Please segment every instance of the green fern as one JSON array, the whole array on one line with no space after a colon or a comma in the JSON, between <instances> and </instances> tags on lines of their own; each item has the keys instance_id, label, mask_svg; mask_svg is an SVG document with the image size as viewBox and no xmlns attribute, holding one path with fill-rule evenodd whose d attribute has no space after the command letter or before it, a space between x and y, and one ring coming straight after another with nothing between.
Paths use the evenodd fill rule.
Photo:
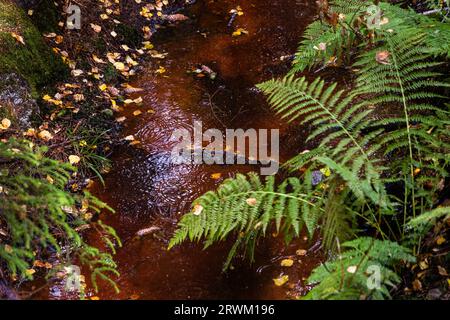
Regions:
<instances>
[{"instance_id":1,"label":"green fern","mask_svg":"<svg viewBox=\"0 0 450 320\"><path fill-rule=\"evenodd\" d=\"M8 231L0 246L0 262L2 266L6 266L12 279L17 277L29 279L33 276L27 271L32 268L34 260L45 255L48 249L61 253L67 243L74 254L78 254L83 262L92 267L94 272L108 272L117 273L115 265L110 254L98 250L86 244L81 237L77 228L90 223L102 232L104 241L113 249L114 245L111 240L120 245L120 241L113 229L99 222L88 222L83 217L83 212L90 211L98 212L103 209L114 211L105 204L88 193L81 195L66 192L65 187L71 175L75 168L68 164L45 157L46 148L34 146L30 141L12 139L0 143L0 228Z\"/></svg>"},{"instance_id":2,"label":"green fern","mask_svg":"<svg viewBox=\"0 0 450 320\"><path fill-rule=\"evenodd\" d=\"M395 284L400 282L400 277L392 269L402 262L414 262L415 258L409 249L405 248L394 242L377 240L373 238L363 237L341 244L344 251L332 260L327 262L316 268L308 279L308 283L316 286L303 298L306 299L382 299L390 297L389 289L395 286Z\"/></svg>"},{"instance_id":3,"label":"green fern","mask_svg":"<svg viewBox=\"0 0 450 320\"><path fill-rule=\"evenodd\" d=\"M276 188L274 176L267 177L264 183L256 174L251 173L246 176L239 174L233 179L228 179L222 183L216 192L208 192L194 201L194 207L193 211L183 216L178 225L179 229L175 233L169 244L169 249L186 240L194 241L205 240L205 248L216 242L224 239L231 234L237 235L239 244L231 250L227 261L230 262L239 247L247 248L249 257L253 261L254 240L260 235L265 234L271 223L275 224L277 233L282 231L288 240L290 234L299 235L303 225L315 227L317 221L308 221L308 217L313 217L313 215L300 215L300 207L304 206L311 207L315 206L313 198L305 193L301 183L297 178L288 178ZM223 267L228 268L229 262Z\"/></svg>"},{"instance_id":4,"label":"green fern","mask_svg":"<svg viewBox=\"0 0 450 320\"><path fill-rule=\"evenodd\" d=\"M339 174L342 179L346 181L358 199L363 202L367 199L383 206L387 205L385 197L384 187L380 182L379 169L377 165L378 159L372 159L368 154L373 154L382 146L374 145L369 148L368 144L376 136L380 134L382 130L373 130L369 133L364 132L371 130L370 116L373 110L365 101L350 104L358 99L358 95L352 94L345 95L345 90L336 90L337 84L327 84L318 77L310 85L304 77L296 79L293 75L280 80L271 80L257 86L268 96L268 100L274 110L290 121L298 119L300 124L309 124L314 128L308 136L307 141L321 137L319 147L322 153L313 159L327 166Z\"/></svg>"},{"instance_id":5,"label":"green fern","mask_svg":"<svg viewBox=\"0 0 450 320\"><path fill-rule=\"evenodd\" d=\"M376 3L374 1L356 0L349 1L343 0L330 1L329 15L334 15L338 17L335 24L324 21L316 21L309 25L305 31L294 61L291 73L301 72L314 66L322 65L324 67L336 65L336 62L345 62L349 64L354 53L360 52L372 44L373 39L384 39L384 31L391 30L414 36L419 33L426 35L424 39L424 46L427 52L435 56L445 56L450 57L450 25L428 16L418 14L411 9L404 9L386 2L377 3L382 16L378 17L382 23L375 28L367 26L368 9Z\"/></svg>"},{"instance_id":6,"label":"green fern","mask_svg":"<svg viewBox=\"0 0 450 320\"><path fill-rule=\"evenodd\" d=\"M400 260L412 262L414 258L409 250L387 239L406 241L408 233L423 233L410 227L444 214L445 210L429 211L434 208L443 181L448 175L450 147L448 109L442 101L446 97L439 94L449 86L435 69L441 65L432 58L448 55L448 47L436 44L438 37L448 38L448 26L438 23L432 28L433 20L383 2L380 29L371 29L364 23L365 13L371 1L346 1L336 0L331 3L329 14L339 18L336 22L315 22L308 28L301 44L290 76L279 80L271 80L257 86L265 93L272 108L284 119L309 128L308 142L317 142L312 150L306 150L287 162L283 167L294 173L303 172L294 182L302 197L287 207L279 198L282 194L291 195L292 189L286 190L286 182L280 185L277 197L265 197L256 201L263 206L258 214L242 206L250 193L265 188L265 184L251 183L242 176L229 180L215 193L208 193L195 202L204 210L198 216L191 212L183 217L169 247L188 239L195 242L205 237L207 246L236 232L238 236L227 261L228 265L239 248L250 246L253 254L255 243L273 221L279 231L289 230L287 238L298 234L299 227L306 225L310 234L320 228L325 249L338 254L338 258L317 268L309 280L319 283L307 297L314 298L357 298L362 297L378 299L389 297L389 288L400 279L393 270ZM328 66L331 58L341 55L350 56L357 61L352 66L358 76L352 90L338 90L336 84L330 84L318 78L309 83L304 77L296 78L294 74L321 63ZM366 268L375 264L379 265L383 279L380 290L368 290ZM384 241L363 237L350 242L344 241L357 237L360 224L373 229ZM404 186L401 195L386 192L386 186ZM339 242L348 250L340 253ZM270 178L270 190L274 190L274 181ZM243 193L243 198L234 203L234 197L239 198ZM410 224L406 224L410 217L414 218ZM397 222L398 231L392 222Z\"/></svg>"}]
</instances>

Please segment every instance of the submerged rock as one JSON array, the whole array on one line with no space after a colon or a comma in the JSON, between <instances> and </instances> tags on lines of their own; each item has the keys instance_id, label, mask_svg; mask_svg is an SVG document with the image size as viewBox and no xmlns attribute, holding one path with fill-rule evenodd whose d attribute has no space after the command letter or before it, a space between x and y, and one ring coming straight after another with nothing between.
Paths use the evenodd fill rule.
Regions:
<instances>
[{"instance_id":1,"label":"submerged rock","mask_svg":"<svg viewBox=\"0 0 450 320\"><path fill-rule=\"evenodd\" d=\"M31 95L31 89L26 80L16 73L6 73L4 74L0 74L0 106L2 106L2 113L7 113L9 117L11 117L18 126L23 129L30 128L32 117L38 114L39 110L36 102Z\"/></svg>"}]
</instances>

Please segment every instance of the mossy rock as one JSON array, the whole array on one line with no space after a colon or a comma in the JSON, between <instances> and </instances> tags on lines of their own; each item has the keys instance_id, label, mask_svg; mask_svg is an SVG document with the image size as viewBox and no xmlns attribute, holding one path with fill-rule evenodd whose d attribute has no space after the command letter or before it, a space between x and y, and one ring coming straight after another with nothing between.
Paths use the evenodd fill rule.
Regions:
<instances>
[{"instance_id":1,"label":"mossy rock","mask_svg":"<svg viewBox=\"0 0 450 320\"><path fill-rule=\"evenodd\" d=\"M26 80L32 89L32 93L36 98L38 90L44 86L62 78L68 74L68 68L63 62L45 43L39 31L31 22L23 10L8 0L0 0L0 73L5 73L16 72ZM23 44L11 35L16 34L22 37L25 44Z\"/></svg>"}]
</instances>

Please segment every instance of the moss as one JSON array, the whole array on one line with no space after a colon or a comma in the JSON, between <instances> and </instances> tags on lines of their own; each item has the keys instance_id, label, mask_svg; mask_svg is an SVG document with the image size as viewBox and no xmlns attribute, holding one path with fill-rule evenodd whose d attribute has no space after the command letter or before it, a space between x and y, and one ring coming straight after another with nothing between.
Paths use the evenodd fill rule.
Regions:
<instances>
[{"instance_id":1,"label":"moss","mask_svg":"<svg viewBox=\"0 0 450 320\"><path fill-rule=\"evenodd\" d=\"M34 12L30 19L34 22L33 23L40 31L44 33L57 32L58 30L58 25L59 19L58 10L53 1L40 1L36 8L35 7Z\"/></svg>"},{"instance_id":2,"label":"moss","mask_svg":"<svg viewBox=\"0 0 450 320\"><path fill-rule=\"evenodd\" d=\"M37 96L37 90L48 84L65 76L68 72L66 65L62 62L61 58L55 55L51 49L46 45L42 38L40 33L23 11L23 10L6 0L0 0L0 73L13 72L17 72L31 85L33 96ZM12 32L23 37L24 45L12 37Z\"/></svg>"},{"instance_id":3,"label":"moss","mask_svg":"<svg viewBox=\"0 0 450 320\"><path fill-rule=\"evenodd\" d=\"M141 32L135 28L132 27L124 24L121 24L116 27L116 30L123 43L124 43L131 46L139 46L141 41L143 40Z\"/></svg>"},{"instance_id":4,"label":"moss","mask_svg":"<svg viewBox=\"0 0 450 320\"><path fill-rule=\"evenodd\" d=\"M104 78L105 82L109 83L113 83L117 82L119 78L119 74L115 68L110 64L105 68L104 73Z\"/></svg>"}]
</instances>

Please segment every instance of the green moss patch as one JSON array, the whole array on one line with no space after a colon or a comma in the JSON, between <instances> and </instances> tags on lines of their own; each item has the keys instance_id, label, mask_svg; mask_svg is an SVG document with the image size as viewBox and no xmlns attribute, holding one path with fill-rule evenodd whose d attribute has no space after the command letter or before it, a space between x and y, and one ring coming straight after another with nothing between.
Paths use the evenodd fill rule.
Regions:
<instances>
[{"instance_id":1,"label":"green moss patch","mask_svg":"<svg viewBox=\"0 0 450 320\"><path fill-rule=\"evenodd\" d=\"M56 56L51 49L45 44L40 33L23 11L8 0L0 0L0 73L4 73L15 72L21 75L30 85L35 96L38 89L56 80L61 79L68 73L67 68L60 57ZM22 37L25 44L23 44L12 36L12 32Z\"/></svg>"}]
</instances>

